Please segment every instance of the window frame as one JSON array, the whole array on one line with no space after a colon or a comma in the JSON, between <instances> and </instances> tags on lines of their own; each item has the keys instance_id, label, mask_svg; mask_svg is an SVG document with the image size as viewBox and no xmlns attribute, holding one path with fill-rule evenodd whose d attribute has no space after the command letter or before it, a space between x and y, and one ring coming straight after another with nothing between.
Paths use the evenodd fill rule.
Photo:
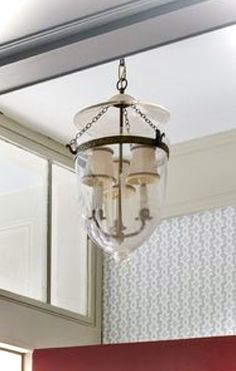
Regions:
<instances>
[{"instance_id":1,"label":"window frame","mask_svg":"<svg viewBox=\"0 0 236 371\"><path fill-rule=\"evenodd\" d=\"M40 157L46 160L48 164L47 191L47 250L46 254L47 258L46 289L46 302L44 302L11 292L0 288L0 298L18 304L69 320L91 327L97 327L97 322L101 321L101 306L101 276L102 264L101 253L94 248L94 244L88 239L87 252L87 314L83 315L66 309L55 306L51 304L51 264L52 242L51 236L52 226L51 220L52 200L52 165L55 164L69 170L74 172L73 158L62 144L43 135L26 128L9 119L0 112L0 140L4 141Z\"/></svg>"},{"instance_id":2,"label":"window frame","mask_svg":"<svg viewBox=\"0 0 236 371\"><path fill-rule=\"evenodd\" d=\"M25 371L26 365L26 354L28 353L21 352L16 350L10 349L7 347L5 348L0 345L0 351L6 352L9 353L16 354L20 356L21 356L21 371Z\"/></svg>"}]
</instances>

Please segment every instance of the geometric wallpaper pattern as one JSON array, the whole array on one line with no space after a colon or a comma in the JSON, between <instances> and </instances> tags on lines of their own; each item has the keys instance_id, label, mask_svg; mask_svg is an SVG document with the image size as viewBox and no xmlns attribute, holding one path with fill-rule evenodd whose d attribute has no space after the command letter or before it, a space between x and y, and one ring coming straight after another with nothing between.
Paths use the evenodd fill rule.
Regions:
<instances>
[{"instance_id":1,"label":"geometric wallpaper pattern","mask_svg":"<svg viewBox=\"0 0 236 371\"><path fill-rule=\"evenodd\" d=\"M231 206L213 211L208 211L164 220L155 231L147 242L130 256L129 260L120 264L115 263L110 257L106 256L104 260L103 315L103 343L115 343L214 336L236 334L236 207Z\"/></svg>"}]
</instances>

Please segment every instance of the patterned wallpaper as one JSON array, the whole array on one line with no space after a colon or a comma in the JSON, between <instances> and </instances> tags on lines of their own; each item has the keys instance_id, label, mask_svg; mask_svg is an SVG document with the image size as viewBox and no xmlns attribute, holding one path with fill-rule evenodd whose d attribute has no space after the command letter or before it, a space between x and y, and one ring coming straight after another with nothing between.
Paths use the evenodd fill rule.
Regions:
<instances>
[{"instance_id":1,"label":"patterned wallpaper","mask_svg":"<svg viewBox=\"0 0 236 371\"><path fill-rule=\"evenodd\" d=\"M103 343L112 343L184 338L236 334L236 207L227 207L211 212L206 212L164 220L148 241L130 257L130 261L117 265L110 257L105 257L104 270Z\"/></svg>"}]
</instances>

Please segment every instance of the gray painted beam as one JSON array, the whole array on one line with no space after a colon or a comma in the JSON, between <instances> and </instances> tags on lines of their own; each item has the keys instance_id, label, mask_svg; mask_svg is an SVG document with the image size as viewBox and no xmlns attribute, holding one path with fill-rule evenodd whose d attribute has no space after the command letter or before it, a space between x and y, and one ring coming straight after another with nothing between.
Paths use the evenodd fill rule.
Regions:
<instances>
[{"instance_id":1,"label":"gray painted beam","mask_svg":"<svg viewBox=\"0 0 236 371\"><path fill-rule=\"evenodd\" d=\"M0 46L0 66L8 64L43 53L77 42L125 27L132 25L136 23L174 11L206 0L131 0L126 3L119 6L113 7L105 11L82 18L57 26L42 31L13 41ZM164 1L168 2L161 4Z\"/></svg>"},{"instance_id":2,"label":"gray painted beam","mask_svg":"<svg viewBox=\"0 0 236 371\"><path fill-rule=\"evenodd\" d=\"M0 72L0 95L8 92L71 73L124 56L130 55L145 50L161 46L173 42L232 24L236 23L236 9L234 1L224 0L211 0L196 2L193 0L191 6L187 6L157 15L148 18L119 28L88 37L61 47L24 59L18 61L1 67Z\"/></svg>"}]
</instances>

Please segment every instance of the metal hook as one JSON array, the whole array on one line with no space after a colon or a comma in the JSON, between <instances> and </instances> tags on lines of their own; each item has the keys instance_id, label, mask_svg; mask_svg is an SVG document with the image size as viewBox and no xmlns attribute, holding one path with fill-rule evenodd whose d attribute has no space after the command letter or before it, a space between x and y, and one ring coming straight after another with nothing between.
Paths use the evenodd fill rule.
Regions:
<instances>
[{"instance_id":1,"label":"metal hook","mask_svg":"<svg viewBox=\"0 0 236 371\"><path fill-rule=\"evenodd\" d=\"M118 69L118 78L119 80L126 79L126 72L125 59L123 58L121 59L120 60L120 61Z\"/></svg>"},{"instance_id":2,"label":"metal hook","mask_svg":"<svg viewBox=\"0 0 236 371\"><path fill-rule=\"evenodd\" d=\"M126 70L125 59L123 58L121 58L119 64L118 70L118 74L117 89L121 92L119 93L123 94L128 85L128 82L126 78Z\"/></svg>"}]
</instances>

